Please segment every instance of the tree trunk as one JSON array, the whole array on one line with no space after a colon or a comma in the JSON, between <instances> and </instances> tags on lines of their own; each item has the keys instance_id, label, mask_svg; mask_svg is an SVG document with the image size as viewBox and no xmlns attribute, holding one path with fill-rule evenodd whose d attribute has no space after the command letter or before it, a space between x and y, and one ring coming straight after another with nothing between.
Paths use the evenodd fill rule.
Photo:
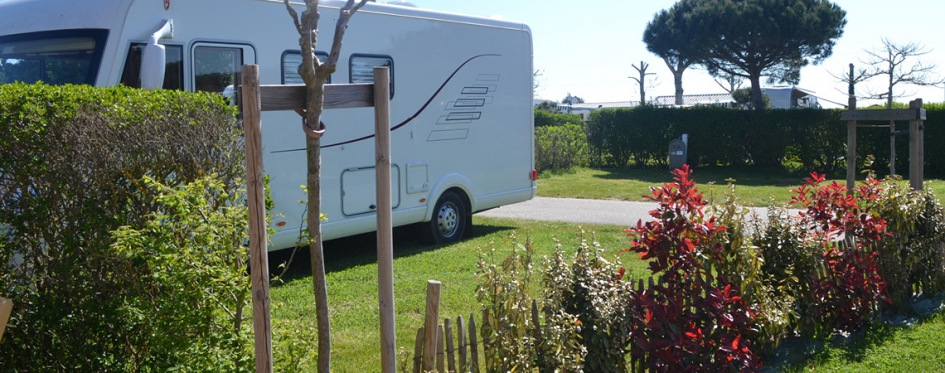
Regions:
<instances>
[{"instance_id":1,"label":"tree trunk","mask_svg":"<svg viewBox=\"0 0 945 373\"><path fill-rule=\"evenodd\" d=\"M675 90L675 105L683 105L683 92L684 92L682 84L682 79L684 68L678 68L680 69L673 70Z\"/></svg>"},{"instance_id":2,"label":"tree trunk","mask_svg":"<svg viewBox=\"0 0 945 373\"><path fill-rule=\"evenodd\" d=\"M331 338L328 305L328 297L324 261L321 226L320 161L320 139L315 137L306 135L308 206L307 216L311 267L315 299L318 340L318 373L330 373ZM315 78L315 84L307 87L307 100L305 117L308 130L320 130L320 120L324 99L324 79Z\"/></svg>"},{"instance_id":3,"label":"tree trunk","mask_svg":"<svg viewBox=\"0 0 945 373\"><path fill-rule=\"evenodd\" d=\"M752 104L754 110L765 110L764 97L761 89L760 82L760 73L751 73L749 78L751 86L752 94Z\"/></svg>"}]
</instances>

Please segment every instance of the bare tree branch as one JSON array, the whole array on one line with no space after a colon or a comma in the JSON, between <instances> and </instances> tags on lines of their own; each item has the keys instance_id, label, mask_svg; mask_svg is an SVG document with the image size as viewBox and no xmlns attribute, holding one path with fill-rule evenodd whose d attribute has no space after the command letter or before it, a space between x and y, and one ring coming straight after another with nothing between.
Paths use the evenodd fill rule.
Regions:
<instances>
[{"instance_id":1,"label":"bare tree branch","mask_svg":"<svg viewBox=\"0 0 945 373\"><path fill-rule=\"evenodd\" d=\"M920 60L907 66L907 60L926 55L932 51L922 45L914 42L899 44L893 42L883 37L881 47L871 50L865 50L867 57L865 62L873 67L869 70L863 72L863 80L879 76L886 76L887 83L885 92L878 93L868 90L867 99L882 99L887 101L887 108L891 108L892 103L895 98L908 96L915 93L895 93L894 88L899 83L916 86L940 86L945 80L937 77L936 70L937 66L933 63Z\"/></svg>"}]
</instances>

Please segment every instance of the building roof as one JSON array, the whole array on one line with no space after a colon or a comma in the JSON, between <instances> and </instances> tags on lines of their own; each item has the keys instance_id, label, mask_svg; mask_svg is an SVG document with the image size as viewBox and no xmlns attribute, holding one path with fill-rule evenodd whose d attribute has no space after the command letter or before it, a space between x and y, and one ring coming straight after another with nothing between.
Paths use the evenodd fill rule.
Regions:
<instances>
[{"instance_id":1,"label":"building roof","mask_svg":"<svg viewBox=\"0 0 945 373\"><path fill-rule=\"evenodd\" d=\"M713 105L727 105L735 102L730 93L720 93L718 94L706 94L684 95L682 96L683 100L682 106ZM675 96L657 96L652 101L653 104L659 106L675 106Z\"/></svg>"}]
</instances>

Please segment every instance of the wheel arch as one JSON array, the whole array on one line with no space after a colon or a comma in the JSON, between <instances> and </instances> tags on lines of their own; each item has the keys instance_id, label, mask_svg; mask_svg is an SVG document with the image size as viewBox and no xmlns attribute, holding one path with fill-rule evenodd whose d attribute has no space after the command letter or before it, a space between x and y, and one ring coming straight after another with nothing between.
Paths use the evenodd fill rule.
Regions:
<instances>
[{"instance_id":1,"label":"wheel arch","mask_svg":"<svg viewBox=\"0 0 945 373\"><path fill-rule=\"evenodd\" d=\"M463 201L467 211L467 215L472 215L475 205L475 198L471 191L471 182L463 176L458 174L450 174L441 178L431 190L428 200L425 216L423 222L429 222L432 218L436 203L444 193L451 191L457 194Z\"/></svg>"}]
</instances>

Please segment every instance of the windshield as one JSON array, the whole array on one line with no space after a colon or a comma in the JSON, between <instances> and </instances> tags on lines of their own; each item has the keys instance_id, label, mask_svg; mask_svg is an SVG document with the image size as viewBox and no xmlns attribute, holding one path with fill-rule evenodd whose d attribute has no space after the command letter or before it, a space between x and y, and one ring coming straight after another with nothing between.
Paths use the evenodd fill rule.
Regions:
<instances>
[{"instance_id":1,"label":"windshield","mask_svg":"<svg viewBox=\"0 0 945 373\"><path fill-rule=\"evenodd\" d=\"M53 85L74 84L94 84L97 75L102 53L107 35L107 30L82 29L84 30L61 30L4 36L0 36L0 84L16 82L33 83L40 81Z\"/></svg>"}]
</instances>

